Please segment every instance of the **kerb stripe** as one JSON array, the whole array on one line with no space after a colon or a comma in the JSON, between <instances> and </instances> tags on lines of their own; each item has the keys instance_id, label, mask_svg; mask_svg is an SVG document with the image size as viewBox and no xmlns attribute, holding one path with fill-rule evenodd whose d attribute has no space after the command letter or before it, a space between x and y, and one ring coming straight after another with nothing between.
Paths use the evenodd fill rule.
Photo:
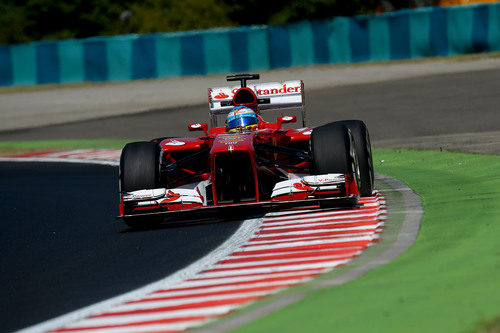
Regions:
<instances>
[{"instance_id":1,"label":"kerb stripe","mask_svg":"<svg viewBox=\"0 0 500 333\"><path fill-rule=\"evenodd\" d=\"M131 332L180 331L195 327L215 318L224 315L237 308L288 287L302 283L349 262L365 249L378 241L386 216L385 199L376 191L371 198L362 198L357 208L336 210L322 210L315 208L306 208L276 212L255 220L250 233L232 249L226 251L209 265L200 265L197 271L185 277L171 280L170 284L145 291L130 298L109 305L101 310L93 312L51 328L53 332L95 332L112 333ZM115 150L78 150L67 152L43 152L28 154L6 160L49 161L85 161L95 163L111 163L115 165L121 153ZM199 48L198 36L194 35L189 43ZM34 327L26 332L40 332Z\"/></svg>"}]
</instances>

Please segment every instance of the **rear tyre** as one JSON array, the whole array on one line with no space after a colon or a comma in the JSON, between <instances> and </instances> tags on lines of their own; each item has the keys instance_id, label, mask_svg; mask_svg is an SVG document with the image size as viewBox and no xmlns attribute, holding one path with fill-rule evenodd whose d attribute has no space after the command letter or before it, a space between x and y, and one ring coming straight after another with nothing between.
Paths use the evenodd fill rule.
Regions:
<instances>
[{"instance_id":1,"label":"rear tyre","mask_svg":"<svg viewBox=\"0 0 500 333\"><path fill-rule=\"evenodd\" d=\"M339 122L346 126L350 130L355 142L356 154L358 159L360 176L359 179L359 190L360 196L368 197L372 195L374 184L374 174L370 139L368 130L364 122L360 120L348 120Z\"/></svg>"},{"instance_id":2,"label":"rear tyre","mask_svg":"<svg viewBox=\"0 0 500 333\"><path fill-rule=\"evenodd\" d=\"M352 174L357 182L359 175L359 171L355 148L355 142L348 128L343 124L338 122L334 122L313 129L311 136L311 152L313 160L312 171L313 174L322 174L333 173Z\"/></svg>"},{"instance_id":3,"label":"rear tyre","mask_svg":"<svg viewBox=\"0 0 500 333\"><path fill-rule=\"evenodd\" d=\"M122 151L120 161L120 192L128 192L145 189L152 189L160 187L160 172L159 167L160 149L157 143L151 142L134 142L126 145ZM124 222L132 228L150 228L157 225L162 222L162 217L130 217L124 218Z\"/></svg>"}]
</instances>

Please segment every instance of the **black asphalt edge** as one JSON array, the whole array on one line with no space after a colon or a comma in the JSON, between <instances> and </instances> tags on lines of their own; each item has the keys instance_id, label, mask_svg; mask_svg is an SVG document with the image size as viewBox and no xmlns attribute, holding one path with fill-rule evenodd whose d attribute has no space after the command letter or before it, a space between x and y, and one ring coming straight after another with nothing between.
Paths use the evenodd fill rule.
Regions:
<instances>
[{"instance_id":1,"label":"black asphalt edge","mask_svg":"<svg viewBox=\"0 0 500 333\"><path fill-rule=\"evenodd\" d=\"M223 243L206 255L174 273L169 275L164 278L128 292L104 300L47 320L21 329L15 332L22 333L33 333L46 332L56 330L71 322L75 322L84 318L102 313L109 310L115 305L141 297L147 294L160 289L165 289L174 284L190 278L199 272L208 269L223 258L226 257L247 242L250 237L256 232L263 220L262 218L250 218L244 220L239 228ZM110 160L92 160L61 158L45 158L41 157L25 158L18 158L0 157L0 162L24 162L75 163L101 165L119 167L119 162Z\"/></svg>"},{"instance_id":2,"label":"black asphalt edge","mask_svg":"<svg viewBox=\"0 0 500 333\"><path fill-rule=\"evenodd\" d=\"M416 240L421 224L423 214L423 210L420 198L413 190L403 183L396 179L376 173L376 181L383 184L381 191L384 196L390 195L388 192L398 192L401 196L401 212L395 211L388 206L389 220L392 214L404 213L404 218L392 244L380 253L363 264L352 268L339 275L332 278L323 279L318 283L311 286L309 290L314 290L341 285L360 277L373 269L391 262L407 250ZM307 290L301 289L297 289L297 291L289 293L283 293L282 297L277 297L272 301L255 308L247 310L243 309L241 314L236 314L227 319L213 322L204 327L194 330L197 332L209 333L224 332L233 330L301 300L307 295Z\"/></svg>"}]
</instances>

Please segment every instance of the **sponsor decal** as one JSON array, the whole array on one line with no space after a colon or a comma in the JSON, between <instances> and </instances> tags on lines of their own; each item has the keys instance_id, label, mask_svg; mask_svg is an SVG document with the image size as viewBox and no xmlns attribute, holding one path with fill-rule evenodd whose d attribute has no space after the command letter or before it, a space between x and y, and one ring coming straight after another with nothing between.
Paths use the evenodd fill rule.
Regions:
<instances>
[{"instance_id":1,"label":"sponsor decal","mask_svg":"<svg viewBox=\"0 0 500 333\"><path fill-rule=\"evenodd\" d=\"M128 195L125 197L130 198L149 198L153 196L152 194L130 194L132 195Z\"/></svg>"},{"instance_id":2,"label":"sponsor decal","mask_svg":"<svg viewBox=\"0 0 500 333\"><path fill-rule=\"evenodd\" d=\"M265 96L269 95L288 94L299 93L301 87L299 86L287 86L285 82L281 88L263 89L258 89L257 91L258 95L262 95Z\"/></svg>"},{"instance_id":3,"label":"sponsor decal","mask_svg":"<svg viewBox=\"0 0 500 333\"><path fill-rule=\"evenodd\" d=\"M200 128L203 126L199 123L195 124L192 124L191 127L194 128Z\"/></svg>"},{"instance_id":4,"label":"sponsor decal","mask_svg":"<svg viewBox=\"0 0 500 333\"><path fill-rule=\"evenodd\" d=\"M301 133L304 135L311 135L312 133L312 131L311 130L307 130Z\"/></svg>"},{"instance_id":5,"label":"sponsor decal","mask_svg":"<svg viewBox=\"0 0 500 333\"><path fill-rule=\"evenodd\" d=\"M241 141L245 138L244 137L238 134L230 134L228 135L220 136L221 140L224 141L232 141L237 140Z\"/></svg>"},{"instance_id":6,"label":"sponsor decal","mask_svg":"<svg viewBox=\"0 0 500 333\"><path fill-rule=\"evenodd\" d=\"M326 183L334 181L343 180L344 176L333 176L335 177L328 176L324 177L322 176L318 176L314 178L314 182L321 183Z\"/></svg>"},{"instance_id":7,"label":"sponsor decal","mask_svg":"<svg viewBox=\"0 0 500 333\"><path fill-rule=\"evenodd\" d=\"M166 199L162 200L161 203L168 203L176 200L180 198L180 194L178 193L173 192L170 190L169 189L166 195Z\"/></svg>"},{"instance_id":8,"label":"sponsor decal","mask_svg":"<svg viewBox=\"0 0 500 333\"><path fill-rule=\"evenodd\" d=\"M140 201L149 199L153 199L157 198L162 197L165 195L165 190L161 189L154 189L152 190L142 190L125 193L124 192L123 199L123 200L128 201Z\"/></svg>"},{"instance_id":9,"label":"sponsor decal","mask_svg":"<svg viewBox=\"0 0 500 333\"><path fill-rule=\"evenodd\" d=\"M201 201L203 202L204 200L204 198L201 193L199 187L196 187L196 190Z\"/></svg>"},{"instance_id":10,"label":"sponsor decal","mask_svg":"<svg viewBox=\"0 0 500 333\"><path fill-rule=\"evenodd\" d=\"M245 138L244 136L236 135L223 135L225 136L220 136L220 140L223 144L228 145L232 145L236 144L245 140ZM234 150L234 147L233 148Z\"/></svg>"},{"instance_id":11,"label":"sponsor decal","mask_svg":"<svg viewBox=\"0 0 500 333\"><path fill-rule=\"evenodd\" d=\"M242 107L235 108L233 112L233 116L241 116L247 114L253 114L254 112L248 108L246 107L240 106Z\"/></svg>"},{"instance_id":12,"label":"sponsor decal","mask_svg":"<svg viewBox=\"0 0 500 333\"><path fill-rule=\"evenodd\" d=\"M344 182L344 175L340 174L329 174L327 175L311 176L307 176L303 178L302 182L305 184L313 186L319 185L320 186L330 185L326 187L330 187L333 186L329 184L335 183Z\"/></svg>"},{"instance_id":13,"label":"sponsor decal","mask_svg":"<svg viewBox=\"0 0 500 333\"><path fill-rule=\"evenodd\" d=\"M229 97L230 96L226 94L222 91L220 91L218 95L214 96L215 99L224 99Z\"/></svg>"},{"instance_id":14,"label":"sponsor decal","mask_svg":"<svg viewBox=\"0 0 500 333\"><path fill-rule=\"evenodd\" d=\"M294 188L295 188L302 191L312 191L313 189L313 188L309 186L302 183L302 182L298 182L293 184Z\"/></svg>"},{"instance_id":15,"label":"sponsor decal","mask_svg":"<svg viewBox=\"0 0 500 333\"><path fill-rule=\"evenodd\" d=\"M265 86L261 85L249 86L247 87L256 92L260 96L284 95L291 94L296 94L301 93L301 85L296 85L297 82L288 82L289 84L291 83L294 85L289 86L286 82L282 84L265 84ZM215 99L220 100L234 97L234 96L242 87L235 87L229 92L229 90L225 91L221 90L217 93L210 89L209 100ZM259 86L263 88L259 90ZM226 89L232 89L227 87ZM231 96L227 95L230 93Z\"/></svg>"},{"instance_id":16,"label":"sponsor decal","mask_svg":"<svg viewBox=\"0 0 500 333\"><path fill-rule=\"evenodd\" d=\"M293 120L293 117L291 116L286 116L282 117L282 120L285 121L289 121Z\"/></svg>"},{"instance_id":17,"label":"sponsor decal","mask_svg":"<svg viewBox=\"0 0 500 333\"><path fill-rule=\"evenodd\" d=\"M184 145L187 143L180 141L176 140L172 140L166 143L165 144L165 145L178 146Z\"/></svg>"},{"instance_id":18,"label":"sponsor decal","mask_svg":"<svg viewBox=\"0 0 500 333\"><path fill-rule=\"evenodd\" d=\"M317 177L316 182L321 183L327 183L332 182L340 179L338 178L318 178Z\"/></svg>"}]
</instances>

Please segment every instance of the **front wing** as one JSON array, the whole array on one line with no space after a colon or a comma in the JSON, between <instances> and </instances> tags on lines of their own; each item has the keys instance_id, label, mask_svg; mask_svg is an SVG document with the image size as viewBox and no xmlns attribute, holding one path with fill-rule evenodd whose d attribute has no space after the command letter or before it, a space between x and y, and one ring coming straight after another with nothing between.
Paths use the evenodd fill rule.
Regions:
<instances>
[{"instance_id":1,"label":"front wing","mask_svg":"<svg viewBox=\"0 0 500 333\"><path fill-rule=\"evenodd\" d=\"M324 174L326 175L305 176L301 177L295 176L288 180L275 183L270 200L219 205L214 205L207 202L206 188L210 185L210 181L205 181L198 183L185 185L179 188L169 189L164 188L140 190L121 194L120 216L125 218L155 215L166 215L173 216L190 215L194 213L226 212L237 211L247 208L253 212L257 210L264 212L282 209L312 206L342 207L356 205L359 198L356 183L350 175L336 174Z\"/></svg>"},{"instance_id":2,"label":"front wing","mask_svg":"<svg viewBox=\"0 0 500 333\"><path fill-rule=\"evenodd\" d=\"M357 195L351 195L347 197L311 198L313 199L279 201L266 201L232 204L216 206L206 206L176 210L166 210L158 211L152 210L147 212L130 214L124 214L117 216L120 218L136 217L155 216L166 216L177 217L181 216L186 217L198 214L212 213L217 214L226 212L228 213L237 212L241 214L243 208L248 209L248 212L257 213L263 213L283 209L317 206L319 205L338 208L355 206L358 202L359 198Z\"/></svg>"}]
</instances>

